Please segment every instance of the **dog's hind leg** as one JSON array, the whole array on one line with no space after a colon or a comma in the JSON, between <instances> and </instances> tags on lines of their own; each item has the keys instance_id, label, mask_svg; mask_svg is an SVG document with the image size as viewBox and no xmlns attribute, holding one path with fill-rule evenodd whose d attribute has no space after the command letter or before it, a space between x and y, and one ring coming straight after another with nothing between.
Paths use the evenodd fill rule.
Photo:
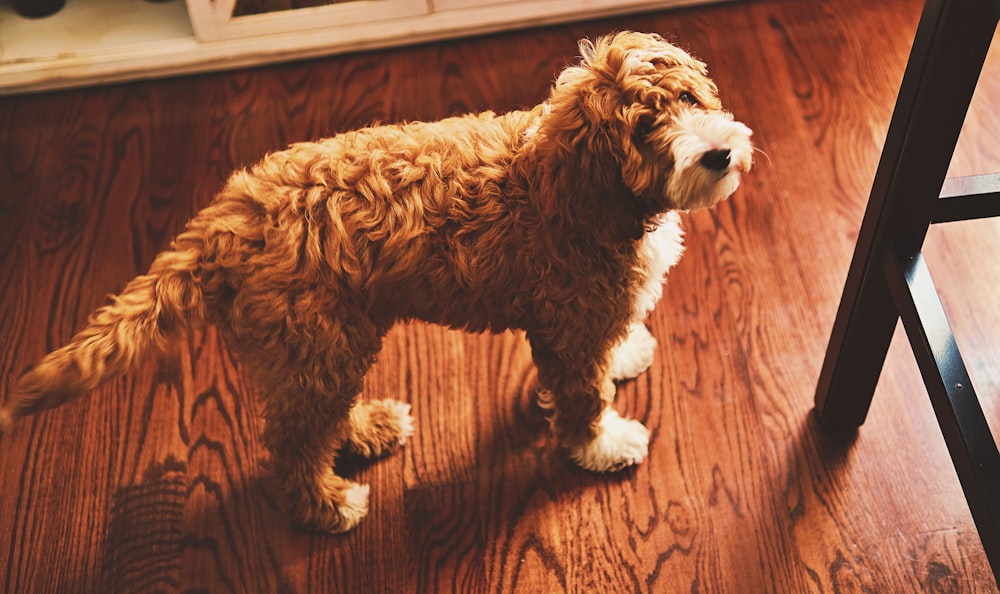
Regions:
<instances>
[{"instance_id":1,"label":"dog's hind leg","mask_svg":"<svg viewBox=\"0 0 1000 594\"><path fill-rule=\"evenodd\" d=\"M383 455L405 442L414 432L414 423L410 413L410 405L396 400L387 399L356 404L350 413L351 432L347 440L346 446L350 451L367 458L375 458Z\"/></svg>"},{"instance_id":2,"label":"dog's hind leg","mask_svg":"<svg viewBox=\"0 0 1000 594\"><path fill-rule=\"evenodd\" d=\"M589 348L582 341L560 339L552 344L565 344L565 348L546 348L544 339L528 334L542 389L539 394L539 406L550 411L550 421L560 444L567 448L572 459L583 468L599 472L615 471L641 462L648 453L649 432L640 422L622 418L611 406L616 391L609 370L609 355L603 351Z\"/></svg>"},{"instance_id":3,"label":"dog's hind leg","mask_svg":"<svg viewBox=\"0 0 1000 594\"><path fill-rule=\"evenodd\" d=\"M352 438L351 410L363 386L363 377L378 349L378 337L373 329L364 329L330 320L318 331L300 333L313 338L300 342L285 336L284 340L271 342L267 351L255 351L249 361L251 372L255 373L264 402L266 424L262 439L270 454L270 470L276 480L283 503L298 524L304 528L336 533L345 532L355 526L367 513L369 487L356 483L335 474L335 465L338 452Z\"/></svg>"}]
</instances>

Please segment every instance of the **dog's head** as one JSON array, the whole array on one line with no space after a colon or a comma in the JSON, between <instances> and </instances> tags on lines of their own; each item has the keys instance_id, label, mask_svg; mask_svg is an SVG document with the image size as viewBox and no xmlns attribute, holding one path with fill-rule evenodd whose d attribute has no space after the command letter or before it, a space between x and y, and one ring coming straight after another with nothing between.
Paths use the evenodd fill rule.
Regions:
<instances>
[{"instance_id":1,"label":"dog's head","mask_svg":"<svg viewBox=\"0 0 1000 594\"><path fill-rule=\"evenodd\" d=\"M593 167L607 167L614 172L639 204L633 206L648 217L670 209L689 209L711 206L731 195L752 166L751 130L723 110L715 84L708 78L706 65L654 34L624 32L580 43L582 62L563 71L557 80L548 102L549 113L542 125L545 133L573 152L589 156Z\"/></svg>"}]
</instances>

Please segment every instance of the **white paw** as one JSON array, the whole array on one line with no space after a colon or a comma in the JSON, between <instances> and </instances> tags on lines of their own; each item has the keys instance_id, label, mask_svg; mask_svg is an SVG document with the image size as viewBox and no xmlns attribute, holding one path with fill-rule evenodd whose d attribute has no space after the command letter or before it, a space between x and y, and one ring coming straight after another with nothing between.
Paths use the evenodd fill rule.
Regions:
<instances>
[{"instance_id":1,"label":"white paw","mask_svg":"<svg viewBox=\"0 0 1000 594\"><path fill-rule=\"evenodd\" d=\"M642 462L648 454L649 430L638 421L622 418L614 409L606 408L603 413L598 425L598 434L589 444L573 449L570 453L572 459L580 466L586 469L599 472L610 472L619 470Z\"/></svg>"},{"instance_id":2,"label":"white paw","mask_svg":"<svg viewBox=\"0 0 1000 594\"><path fill-rule=\"evenodd\" d=\"M370 485L363 485L354 483L346 490L344 502L337 508L343 520L337 530L346 532L356 526L368 512L368 504L370 489Z\"/></svg>"},{"instance_id":3,"label":"white paw","mask_svg":"<svg viewBox=\"0 0 1000 594\"><path fill-rule=\"evenodd\" d=\"M609 374L613 381L620 381L634 378L649 368L653 363L657 341L643 323L634 323L630 328L629 335L612 350Z\"/></svg>"},{"instance_id":4,"label":"white paw","mask_svg":"<svg viewBox=\"0 0 1000 594\"><path fill-rule=\"evenodd\" d=\"M410 404L391 399L386 399L382 401L387 411L395 417L398 423L400 433L398 443L402 445L406 443L407 439L413 435L415 431L415 423L411 413L412 408Z\"/></svg>"}]
</instances>

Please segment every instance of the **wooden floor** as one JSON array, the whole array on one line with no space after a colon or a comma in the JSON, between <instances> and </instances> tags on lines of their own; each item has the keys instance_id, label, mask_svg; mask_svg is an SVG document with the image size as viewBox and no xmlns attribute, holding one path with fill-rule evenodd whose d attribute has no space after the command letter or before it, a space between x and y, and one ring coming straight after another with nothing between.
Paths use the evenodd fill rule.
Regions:
<instances>
[{"instance_id":1,"label":"wooden floor","mask_svg":"<svg viewBox=\"0 0 1000 594\"><path fill-rule=\"evenodd\" d=\"M0 440L0 588L7 593L272 592L518 592L937 593L997 591L906 341L897 334L869 418L855 438L823 435L810 414L816 380L920 8L920 0L760 0L514 33L239 72L0 100L0 395L22 370L72 335L105 297L143 269L232 171L289 142L319 137L372 122L429 119L472 110L503 110L540 102L558 70L574 59L577 38L627 28L667 33L708 62L729 108L750 125L764 154L733 200L686 218L688 248L649 324L661 343L652 370L619 388L617 407L653 430L648 461L616 476L596 476L575 468L554 445L529 393L534 371L523 335L469 335L417 323L392 330L363 397L398 397L413 403L418 432L400 454L352 469L355 478L372 486L371 514L354 532L338 537L297 532L275 505L261 468L260 421L240 369L212 330L192 337L166 357L70 406L23 421ZM927 245L928 258L991 422L1000 422L1000 223L985 221L935 227ZM994 50L953 166L955 175L1000 170L1000 109L1000 57Z\"/></svg>"}]
</instances>

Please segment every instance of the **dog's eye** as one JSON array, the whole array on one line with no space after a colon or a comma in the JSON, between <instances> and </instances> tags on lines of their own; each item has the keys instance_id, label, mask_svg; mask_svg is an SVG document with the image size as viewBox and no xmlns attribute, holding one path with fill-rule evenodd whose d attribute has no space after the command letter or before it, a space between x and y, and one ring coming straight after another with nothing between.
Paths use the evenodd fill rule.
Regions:
<instances>
[{"instance_id":1,"label":"dog's eye","mask_svg":"<svg viewBox=\"0 0 1000 594\"><path fill-rule=\"evenodd\" d=\"M692 93L687 91L683 91L678 95L679 100L690 105L695 106L699 105L699 101Z\"/></svg>"}]
</instances>

